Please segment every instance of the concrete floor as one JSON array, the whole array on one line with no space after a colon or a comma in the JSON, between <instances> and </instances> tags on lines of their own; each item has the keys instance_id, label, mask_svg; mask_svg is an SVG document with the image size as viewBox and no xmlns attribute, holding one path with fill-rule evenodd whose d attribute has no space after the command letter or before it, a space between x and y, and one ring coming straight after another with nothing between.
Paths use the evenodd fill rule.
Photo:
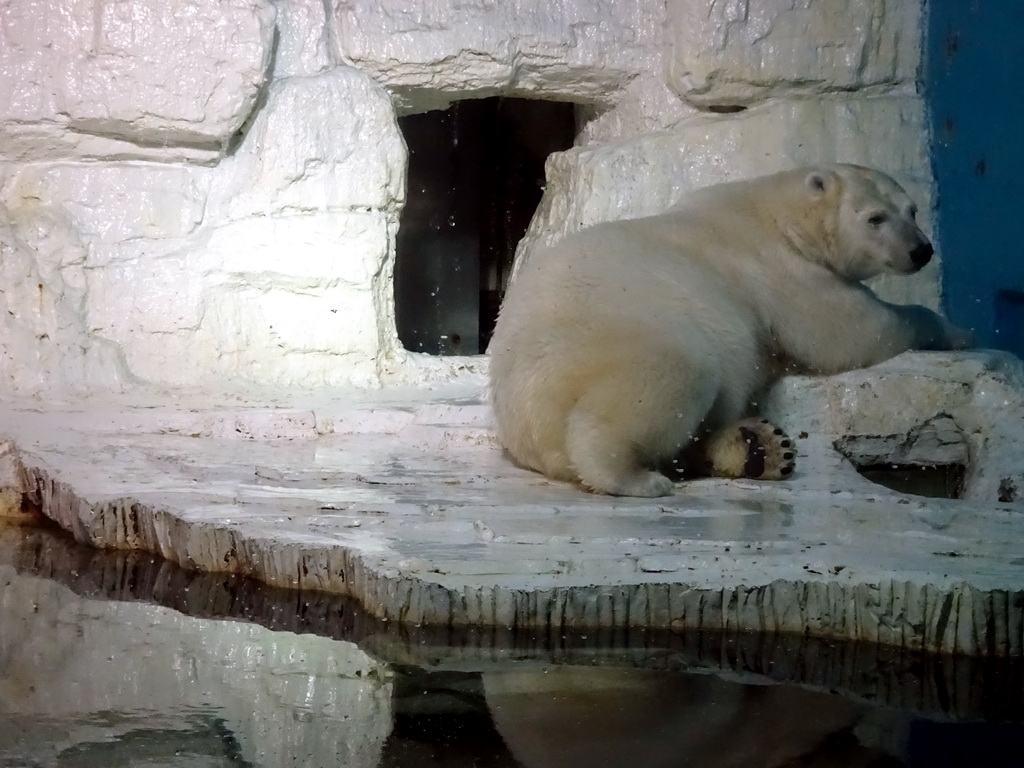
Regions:
<instances>
[{"instance_id":1,"label":"concrete floor","mask_svg":"<svg viewBox=\"0 0 1024 768\"><path fill-rule=\"evenodd\" d=\"M680 484L674 497L647 501L594 496L511 466L492 439L479 376L427 388L218 400L147 392L76 403L10 402L0 414L0 433L10 441L6 470L42 509L79 540L99 547L148 550L191 568L247 574L274 585L349 594L377 618L417 625L492 626L552 633L576 629L692 629L780 631L968 654L1020 655L1024 644L1024 512L1016 491L1024 486L1024 372L1015 357L982 351L968 354L908 354L873 369L822 379L793 377L771 391L760 409L798 438L798 472L785 482L701 480ZM898 493L864 480L834 445L860 464L966 463L964 499L932 499Z\"/></svg>"}]
</instances>

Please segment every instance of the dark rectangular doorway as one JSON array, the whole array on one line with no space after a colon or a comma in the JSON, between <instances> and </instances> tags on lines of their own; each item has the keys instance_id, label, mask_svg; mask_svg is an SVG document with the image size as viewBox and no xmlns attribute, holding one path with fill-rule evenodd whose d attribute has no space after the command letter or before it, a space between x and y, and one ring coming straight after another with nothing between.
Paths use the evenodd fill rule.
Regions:
<instances>
[{"instance_id":1,"label":"dark rectangular doorway","mask_svg":"<svg viewBox=\"0 0 1024 768\"><path fill-rule=\"evenodd\" d=\"M571 148L575 135L575 108L571 103L497 97L456 102L446 110L406 116L398 120L409 150L407 202L401 217L396 246L395 286L396 323L399 337L406 350L437 355L473 355L486 350L518 246L543 194L545 160L550 153Z\"/></svg>"}]
</instances>

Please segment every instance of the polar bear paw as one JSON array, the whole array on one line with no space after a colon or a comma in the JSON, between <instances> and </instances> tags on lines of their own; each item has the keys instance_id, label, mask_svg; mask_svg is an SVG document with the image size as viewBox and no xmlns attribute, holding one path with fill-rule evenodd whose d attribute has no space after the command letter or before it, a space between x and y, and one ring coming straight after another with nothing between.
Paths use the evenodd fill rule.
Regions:
<instances>
[{"instance_id":1,"label":"polar bear paw","mask_svg":"<svg viewBox=\"0 0 1024 768\"><path fill-rule=\"evenodd\" d=\"M600 483L581 479L583 486L588 490L595 493L602 493L617 496L627 496L651 498L672 495L674 486L672 480L658 472L641 470L624 473L619 475L602 478Z\"/></svg>"},{"instance_id":2,"label":"polar bear paw","mask_svg":"<svg viewBox=\"0 0 1024 768\"><path fill-rule=\"evenodd\" d=\"M769 480L781 480L791 475L795 465L795 443L779 428L766 419L750 418L735 423L711 435L704 446L704 469L712 476Z\"/></svg>"}]
</instances>

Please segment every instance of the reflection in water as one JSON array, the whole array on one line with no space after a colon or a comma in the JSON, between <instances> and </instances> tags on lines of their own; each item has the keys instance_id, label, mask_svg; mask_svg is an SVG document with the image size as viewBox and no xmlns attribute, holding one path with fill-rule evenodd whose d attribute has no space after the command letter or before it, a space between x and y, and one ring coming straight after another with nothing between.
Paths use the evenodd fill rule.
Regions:
<instances>
[{"instance_id":1,"label":"reflection in water","mask_svg":"<svg viewBox=\"0 0 1024 768\"><path fill-rule=\"evenodd\" d=\"M613 768L641 763L650 768L674 766L867 766L902 765L877 738L883 731L870 719L871 708L836 695L784 686L747 685L725 681L714 676L601 667L536 667L526 670L505 670L445 679L443 689L435 676L427 676L395 689L395 727L385 747L380 767L436 765L465 766L522 766L526 768ZM905 734L907 718L894 710L883 714L882 725ZM892 744L900 752L903 744Z\"/></svg>"},{"instance_id":2,"label":"reflection in water","mask_svg":"<svg viewBox=\"0 0 1024 768\"><path fill-rule=\"evenodd\" d=\"M250 765L242 756L240 746L224 721L213 712L193 715L160 727L151 723L155 713L139 713L134 717L102 712L91 718L81 718L77 723L61 718L4 716L0 706L0 765L40 766L51 765L57 768L105 768L109 766L186 766L190 768L212 768ZM47 744L62 741L71 727L83 728L80 740L49 750ZM94 727L91 737L83 732L89 719ZM157 721L166 719L156 715Z\"/></svg>"},{"instance_id":3,"label":"reflection in water","mask_svg":"<svg viewBox=\"0 0 1024 768\"><path fill-rule=\"evenodd\" d=\"M1019 722L956 721L925 717L913 711L853 700L831 692L789 685L742 683L711 674L660 672L633 668L556 666L517 663L484 673L406 673L396 678L393 703L394 727L384 747L379 768L431 766L549 768L616 768L623 766L713 768L861 768L1013 766L1024 764L1024 731Z\"/></svg>"},{"instance_id":4,"label":"reflection in water","mask_svg":"<svg viewBox=\"0 0 1024 768\"><path fill-rule=\"evenodd\" d=\"M559 668L539 672L501 673L484 676L488 702L500 732L522 764L531 768L629 765L642 753L644 765L653 768L685 765L704 766L784 766L800 757L800 765L831 766L842 756L842 765L859 766L876 765L885 754L875 744L862 742L853 732L868 708L836 695L779 685L742 685L710 675L672 674L617 669Z\"/></svg>"},{"instance_id":5,"label":"reflection in water","mask_svg":"<svg viewBox=\"0 0 1024 768\"><path fill-rule=\"evenodd\" d=\"M192 574L145 555L101 552L75 545L52 531L0 529L0 766L347 766L377 768L439 766L517 766L524 768L644 766L743 767L1015 765L1023 754L1020 663L945 659L800 639L607 633L543 638L493 630L434 630L381 624L338 597L281 591L233 577Z\"/></svg>"}]
</instances>

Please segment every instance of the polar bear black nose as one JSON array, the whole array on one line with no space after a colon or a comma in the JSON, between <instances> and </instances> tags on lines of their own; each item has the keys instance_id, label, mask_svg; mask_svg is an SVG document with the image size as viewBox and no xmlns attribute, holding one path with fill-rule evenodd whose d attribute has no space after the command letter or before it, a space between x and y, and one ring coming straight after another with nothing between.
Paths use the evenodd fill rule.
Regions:
<instances>
[{"instance_id":1,"label":"polar bear black nose","mask_svg":"<svg viewBox=\"0 0 1024 768\"><path fill-rule=\"evenodd\" d=\"M928 264L934 252L932 245L927 241L916 246L910 253L911 261L914 267L919 269Z\"/></svg>"}]
</instances>

